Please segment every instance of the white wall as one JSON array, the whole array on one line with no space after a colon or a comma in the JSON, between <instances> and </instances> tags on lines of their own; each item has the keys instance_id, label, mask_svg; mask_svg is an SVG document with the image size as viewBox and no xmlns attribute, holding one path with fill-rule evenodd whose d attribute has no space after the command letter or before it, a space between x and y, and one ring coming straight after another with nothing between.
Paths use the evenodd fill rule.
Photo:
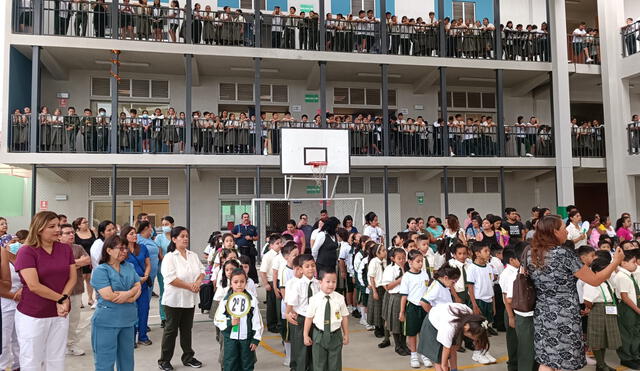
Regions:
<instances>
[{"instance_id":1,"label":"white wall","mask_svg":"<svg viewBox=\"0 0 640 371\"><path fill-rule=\"evenodd\" d=\"M514 25L520 23L524 25L529 24L535 24L539 26L541 23L547 21L545 1L536 0L510 0L506 1L502 1L500 9L501 13L501 23L506 24L509 20L513 21Z\"/></svg>"},{"instance_id":2,"label":"white wall","mask_svg":"<svg viewBox=\"0 0 640 371\"><path fill-rule=\"evenodd\" d=\"M428 20L428 15L430 11L435 11L435 1L421 0L417 1L413 0L395 0L395 10L394 14L399 16L397 17L406 16L412 18L422 17L425 21Z\"/></svg>"},{"instance_id":3,"label":"white wall","mask_svg":"<svg viewBox=\"0 0 640 371\"><path fill-rule=\"evenodd\" d=\"M627 17L631 17L635 19L633 20L638 20L640 17L640 1L636 0L625 0L624 5L624 16Z\"/></svg>"}]
</instances>

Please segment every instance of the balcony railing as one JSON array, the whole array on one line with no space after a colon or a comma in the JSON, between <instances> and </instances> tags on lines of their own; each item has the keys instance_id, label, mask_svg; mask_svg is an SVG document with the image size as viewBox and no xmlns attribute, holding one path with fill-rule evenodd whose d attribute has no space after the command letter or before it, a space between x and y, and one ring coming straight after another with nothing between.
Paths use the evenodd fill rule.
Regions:
<instances>
[{"instance_id":1,"label":"balcony railing","mask_svg":"<svg viewBox=\"0 0 640 371\"><path fill-rule=\"evenodd\" d=\"M567 40L569 60L570 63L581 64L600 64L601 59L600 56L600 38L593 32L584 36L568 35Z\"/></svg>"},{"instance_id":2,"label":"balcony railing","mask_svg":"<svg viewBox=\"0 0 640 371\"><path fill-rule=\"evenodd\" d=\"M38 32L44 35L120 39L163 42L188 42L196 44L221 45L306 50L320 50L321 29L317 15L312 17L286 14L260 14L260 41L256 38L254 14L237 11L212 10L205 8L191 10L169 7L141 6L137 4L118 2L116 30L111 1L41 0L37 2L29 0L13 0L13 33L33 33L34 20L39 20ZM549 33L541 30L519 31L508 29L498 32L480 24L460 27L445 25L444 52L440 50L441 27L436 23L394 23L365 18L333 17L325 20L325 51L482 59L497 59L527 61L550 61ZM496 56L496 45L498 34L503 52ZM386 47L382 47L382 26L386 31ZM33 9L35 3L42 4L40 9Z\"/></svg>"},{"instance_id":3,"label":"balcony railing","mask_svg":"<svg viewBox=\"0 0 640 371\"><path fill-rule=\"evenodd\" d=\"M623 58L637 53L639 49L638 47L638 43L640 39L640 21L634 22L621 28L621 36L623 48Z\"/></svg>"},{"instance_id":4,"label":"balcony railing","mask_svg":"<svg viewBox=\"0 0 640 371\"><path fill-rule=\"evenodd\" d=\"M640 122L634 122L627 125L628 151L630 155L640 155Z\"/></svg>"},{"instance_id":5,"label":"balcony railing","mask_svg":"<svg viewBox=\"0 0 640 371\"><path fill-rule=\"evenodd\" d=\"M580 127L574 126L572 129L572 151L573 157L586 157L601 158L605 157L605 132L604 127L600 126L596 127L590 126L584 126Z\"/></svg>"}]
</instances>

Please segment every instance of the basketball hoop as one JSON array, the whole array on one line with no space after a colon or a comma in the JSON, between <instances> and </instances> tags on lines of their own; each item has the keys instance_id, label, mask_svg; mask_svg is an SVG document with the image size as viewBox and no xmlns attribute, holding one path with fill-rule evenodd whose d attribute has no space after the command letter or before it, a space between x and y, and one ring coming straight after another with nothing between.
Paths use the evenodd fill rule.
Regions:
<instances>
[{"instance_id":1,"label":"basketball hoop","mask_svg":"<svg viewBox=\"0 0 640 371\"><path fill-rule=\"evenodd\" d=\"M322 185L322 181L326 173L328 162L324 161L312 161L307 164L311 166L312 171L312 175L315 182L317 186L321 186Z\"/></svg>"}]
</instances>

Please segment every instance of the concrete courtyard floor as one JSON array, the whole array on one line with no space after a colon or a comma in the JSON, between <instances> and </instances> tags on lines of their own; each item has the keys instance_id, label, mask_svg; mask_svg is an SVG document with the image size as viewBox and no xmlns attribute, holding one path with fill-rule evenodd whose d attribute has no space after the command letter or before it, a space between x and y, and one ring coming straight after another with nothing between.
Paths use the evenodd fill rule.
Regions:
<instances>
[{"instance_id":1,"label":"concrete courtyard floor","mask_svg":"<svg viewBox=\"0 0 640 371\"><path fill-rule=\"evenodd\" d=\"M349 344L343 348L343 370L350 371L406 371L417 370L410 367L408 357L398 356L393 350L393 346L383 349L376 347L380 340L374 337L372 332L367 332L353 317L350 322L351 335ZM194 320L193 337L193 346L197 359L203 362L205 370L219 370L220 366L217 361L219 354L219 346L215 339L215 332L213 324L206 314L201 314L198 309ZM149 335L154 344L147 346L140 346L135 351L135 370L157 370L157 360L159 356L162 333L158 311L158 297L152 298L149 326L151 330ZM257 351L258 362L254 369L268 371L283 371L289 369L283 366L284 355L280 335L264 332L263 341ZM66 356L66 371L84 371L94 369L90 338L90 322L93 311L86 307L86 296L84 299L85 307L82 311L81 328L81 346L87 353L83 356ZM459 369L478 369L484 371L506 370L506 349L505 334L500 332L499 336L491 337L491 353L499 361L495 364L486 366L474 363L471 359L471 352L458 353ZM176 370L187 370L191 368L182 365L180 361L181 351L178 340L172 364ZM614 352L609 351L607 358L610 366L623 370ZM259 294L264 297L264 290L259 289ZM586 369L595 369L595 366L587 366ZM264 305L261 303L264 318Z\"/></svg>"}]
</instances>

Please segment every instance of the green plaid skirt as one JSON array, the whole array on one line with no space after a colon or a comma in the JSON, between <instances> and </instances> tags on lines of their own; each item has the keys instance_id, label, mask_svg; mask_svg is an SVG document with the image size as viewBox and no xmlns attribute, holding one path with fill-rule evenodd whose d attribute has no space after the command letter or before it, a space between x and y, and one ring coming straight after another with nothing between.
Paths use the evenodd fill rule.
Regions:
<instances>
[{"instance_id":1,"label":"green plaid skirt","mask_svg":"<svg viewBox=\"0 0 640 371\"><path fill-rule=\"evenodd\" d=\"M620 333L617 320L618 320L617 315L609 315L605 314L605 307L604 303L594 303L592 308L588 316L587 337L589 346L593 349L617 349L622 345Z\"/></svg>"},{"instance_id":2,"label":"green plaid skirt","mask_svg":"<svg viewBox=\"0 0 640 371\"><path fill-rule=\"evenodd\" d=\"M385 293L385 301L383 301L383 318L385 323L385 327L393 334L402 334L403 330L403 324L399 321L399 317L401 300L401 295L397 293L395 294L391 294Z\"/></svg>"},{"instance_id":3,"label":"green plaid skirt","mask_svg":"<svg viewBox=\"0 0 640 371\"><path fill-rule=\"evenodd\" d=\"M367 319L369 324L378 327L383 327L384 323L383 319L382 306L384 296L386 291L382 285L376 288L379 298L378 300L375 300L373 294L370 294L368 298L368 308Z\"/></svg>"}]
</instances>

